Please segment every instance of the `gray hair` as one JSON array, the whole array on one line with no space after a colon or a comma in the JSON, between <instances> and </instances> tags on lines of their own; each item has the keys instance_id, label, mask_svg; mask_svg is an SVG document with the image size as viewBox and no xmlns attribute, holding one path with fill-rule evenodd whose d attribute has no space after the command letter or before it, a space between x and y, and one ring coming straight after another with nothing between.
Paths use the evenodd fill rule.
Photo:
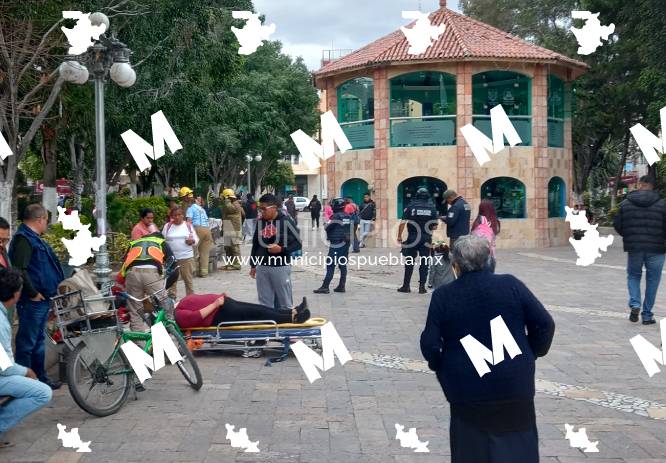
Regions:
<instances>
[{"instance_id":1,"label":"gray hair","mask_svg":"<svg viewBox=\"0 0 666 463\"><path fill-rule=\"evenodd\" d=\"M47 211L41 204L35 203L27 206L23 213L23 221L33 221L39 219L43 217L48 217Z\"/></svg>"},{"instance_id":2,"label":"gray hair","mask_svg":"<svg viewBox=\"0 0 666 463\"><path fill-rule=\"evenodd\" d=\"M457 264L463 274L464 273L479 271L487 267L490 255L490 249L488 240L482 237L471 235L466 235L456 239L452 251L452 261Z\"/></svg>"},{"instance_id":3,"label":"gray hair","mask_svg":"<svg viewBox=\"0 0 666 463\"><path fill-rule=\"evenodd\" d=\"M458 196L457 192L451 189L449 189L444 192L443 197L445 200L450 198L454 198Z\"/></svg>"}]
</instances>

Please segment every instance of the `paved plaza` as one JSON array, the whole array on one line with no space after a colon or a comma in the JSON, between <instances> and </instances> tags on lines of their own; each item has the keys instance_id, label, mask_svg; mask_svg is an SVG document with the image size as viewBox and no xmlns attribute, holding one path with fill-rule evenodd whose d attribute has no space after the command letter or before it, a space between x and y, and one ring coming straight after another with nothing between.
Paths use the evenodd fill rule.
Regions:
<instances>
[{"instance_id":1,"label":"paved plaza","mask_svg":"<svg viewBox=\"0 0 666 463\"><path fill-rule=\"evenodd\" d=\"M166 367L145 383L147 388L112 417L94 419L76 406L65 387L55 393L53 402L7 435L17 446L0 452L0 461L23 462L272 462L276 463L449 462L448 420L449 408L439 385L420 355L419 340L431 295L396 293L402 277L402 267L351 268L346 294L314 295L311 291L319 286L324 272L320 267L294 268L293 277L295 300L307 295L314 316L322 316L333 322L355 360L325 372L322 379L310 384L293 355L284 362L265 367L265 359L248 359L232 354L210 354L197 357L205 378L200 392L191 391L175 368ZM659 325L630 324L626 315L625 255L618 240L610 251L589 268L576 267L573 247L499 251L497 273L511 273L523 280L550 310L557 324L553 345L547 357L537 360L537 414L542 462L656 463L666 461L666 371L649 378L628 340L639 332L659 348ZM194 282L198 293L228 291L234 298L256 302L255 282L243 273L220 272ZM60 447L56 423L79 428L81 439L90 442L92 453L84 454ZM599 441L599 453L584 453L564 439L564 423L586 428L590 441ZM246 428L251 441L259 441L260 453L245 453L231 446L226 437L225 423ZM395 423L416 428L420 441L429 441L430 453L415 453L395 440ZM666 290L661 291L654 311L658 320L666 314ZM363 255L379 255L398 250L363 249ZM305 251L316 254L324 249L306 244Z\"/></svg>"}]
</instances>

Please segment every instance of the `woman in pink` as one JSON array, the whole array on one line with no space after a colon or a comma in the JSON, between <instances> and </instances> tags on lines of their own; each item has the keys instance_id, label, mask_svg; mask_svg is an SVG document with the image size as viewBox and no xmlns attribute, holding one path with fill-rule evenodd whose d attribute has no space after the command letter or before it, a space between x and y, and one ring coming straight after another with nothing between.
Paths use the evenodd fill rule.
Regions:
<instances>
[{"instance_id":1,"label":"woman in pink","mask_svg":"<svg viewBox=\"0 0 666 463\"><path fill-rule=\"evenodd\" d=\"M325 200L324 213L326 223L330 222L333 212L332 208L327 200Z\"/></svg>"},{"instance_id":2,"label":"woman in pink","mask_svg":"<svg viewBox=\"0 0 666 463\"><path fill-rule=\"evenodd\" d=\"M154 223L154 211L149 208L144 208L140 210L140 220L133 228L131 234L131 240L133 241L148 235L160 231Z\"/></svg>"}]
</instances>

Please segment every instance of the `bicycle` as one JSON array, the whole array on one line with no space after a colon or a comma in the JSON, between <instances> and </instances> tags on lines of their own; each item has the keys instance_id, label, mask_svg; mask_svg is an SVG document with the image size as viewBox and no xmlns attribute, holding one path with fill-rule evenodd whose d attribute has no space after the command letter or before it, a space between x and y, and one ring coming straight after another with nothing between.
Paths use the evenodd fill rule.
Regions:
<instances>
[{"instance_id":1,"label":"bicycle","mask_svg":"<svg viewBox=\"0 0 666 463\"><path fill-rule=\"evenodd\" d=\"M92 415L102 417L116 413L128 399L131 389L138 381L133 370L121 349L122 344L131 341L145 342L144 352L149 353L152 345L152 332L125 331L117 316L117 310L115 306L115 296L105 296L83 299L79 290L53 298L52 302L57 320L56 324L61 332L62 338L72 350L67 360L66 375L70 393L79 407ZM181 373L192 388L198 390L203 386L203 380L199 367L175 321L168 316L163 303L167 289L178 275L175 269L169 271L163 288L141 299L126 293L120 294L139 303L149 300L154 308L147 321L150 326L162 323L173 340L182 358L176 365ZM111 301L111 310L103 312L89 313L85 311L87 304L100 301ZM110 313L115 316L115 326L95 326L95 320ZM79 317L67 321L65 314L78 311ZM77 303L65 306L64 302L78 295L79 299ZM81 316L81 308L85 312ZM91 395L96 388L95 395Z\"/></svg>"}]
</instances>

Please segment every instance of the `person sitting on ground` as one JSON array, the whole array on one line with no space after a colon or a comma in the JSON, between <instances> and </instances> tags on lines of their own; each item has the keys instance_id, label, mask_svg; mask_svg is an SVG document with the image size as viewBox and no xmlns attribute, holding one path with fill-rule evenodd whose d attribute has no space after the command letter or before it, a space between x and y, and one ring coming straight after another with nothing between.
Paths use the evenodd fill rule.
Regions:
<instances>
[{"instance_id":1,"label":"person sitting on ground","mask_svg":"<svg viewBox=\"0 0 666 463\"><path fill-rule=\"evenodd\" d=\"M34 371L24 366L14 363L12 347L12 329L7 316L7 309L15 304L20 298L23 281L20 270L0 268L0 344L13 364L0 372L0 396L8 396L12 398L8 403L0 407L0 449L13 446L13 444L3 439L4 434L29 415L43 407L51 400L52 391L50 386L38 380Z\"/></svg>"},{"instance_id":2,"label":"person sitting on ground","mask_svg":"<svg viewBox=\"0 0 666 463\"><path fill-rule=\"evenodd\" d=\"M277 309L263 305L238 301L224 294L188 295L179 302L175 310L175 319L180 328L184 329L198 327L216 326L220 323L225 322L264 320L272 320L279 324L286 323L303 323L310 318L310 312L308 308L307 300L304 296L302 303L292 309Z\"/></svg>"}]
</instances>

